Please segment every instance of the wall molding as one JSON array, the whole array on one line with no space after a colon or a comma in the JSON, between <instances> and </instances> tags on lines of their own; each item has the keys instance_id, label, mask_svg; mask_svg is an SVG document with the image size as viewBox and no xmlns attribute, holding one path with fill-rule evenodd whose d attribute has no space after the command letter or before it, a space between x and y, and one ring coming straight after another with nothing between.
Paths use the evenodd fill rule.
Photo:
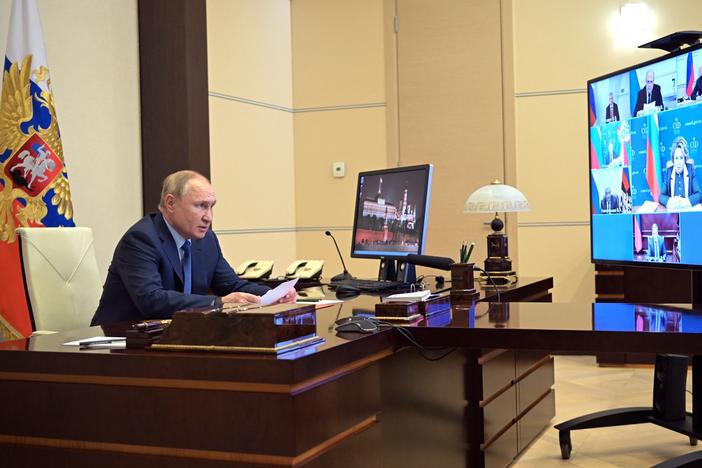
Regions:
<instances>
[{"instance_id":1,"label":"wall molding","mask_svg":"<svg viewBox=\"0 0 702 468\"><path fill-rule=\"evenodd\" d=\"M215 229L214 231L218 236L235 235L266 234L292 233L303 232L325 232L327 229L333 232L346 231L352 231L353 226L316 226L294 227L284 227L254 228L224 229ZM536 221L534 222L520 222L516 225L520 228L547 227L558 227L589 226L590 221L555 221L551 222L543 221ZM485 225L491 224L486 221Z\"/></svg>"},{"instance_id":2,"label":"wall molding","mask_svg":"<svg viewBox=\"0 0 702 468\"><path fill-rule=\"evenodd\" d=\"M333 232L344 231L351 231L353 226L308 226L306 227L281 227L259 228L222 229L215 229L214 231L218 236L235 235L264 234L293 233L302 232L322 232L329 230Z\"/></svg>"},{"instance_id":3,"label":"wall molding","mask_svg":"<svg viewBox=\"0 0 702 468\"><path fill-rule=\"evenodd\" d=\"M213 91L208 91L209 96L225 100L232 101L255 106L291 113L320 112L357 109L376 108L383 108L387 106L385 102L364 103L341 105L313 107L307 107L293 108L279 105L226 94Z\"/></svg>"},{"instance_id":4,"label":"wall molding","mask_svg":"<svg viewBox=\"0 0 702 468\"><path fill-rule=\"evenodd\" d=\"M588 226L589 228L590 222L588 221L556 221L550 222L544 221L542 222L536 221L534 222L519 222L518 227L530 228L533 227L553 227L576 226Z\"/></svg>"},{"instance_id":5,"label":"wall molding","mask_svg":"<svg viewBox=\"0 0 702 468\"><path fill-rule=\"evenodd\" d=\"M531 97L548 96L555 96L575 94L586 94L586 88L579 88L577 89L549 90L541 91L536 91L515 93L515 98Z\"/></svg>"}]
</instances>

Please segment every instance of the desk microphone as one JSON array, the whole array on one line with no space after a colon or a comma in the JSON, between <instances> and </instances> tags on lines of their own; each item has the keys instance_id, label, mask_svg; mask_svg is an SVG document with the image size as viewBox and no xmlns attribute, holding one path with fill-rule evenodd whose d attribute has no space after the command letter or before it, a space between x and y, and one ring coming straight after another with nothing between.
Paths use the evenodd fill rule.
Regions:
<instances>
[{"instance_id":1,"label":"desk microphone","mask_svg":"<svg viewBox=\"0 0 702 468\"><path fill-rule=\"evenodd\" d=\"M337 242L331 232L328 230L325 231L325 235L330 236L334 242L335 246L343 267L344 268L343 273L338 274L331 278L331 282L335 282L344 280L353 279L353 277L348 271L346 267L342 256L339 248Z\"/></svg>"}]
</instances>

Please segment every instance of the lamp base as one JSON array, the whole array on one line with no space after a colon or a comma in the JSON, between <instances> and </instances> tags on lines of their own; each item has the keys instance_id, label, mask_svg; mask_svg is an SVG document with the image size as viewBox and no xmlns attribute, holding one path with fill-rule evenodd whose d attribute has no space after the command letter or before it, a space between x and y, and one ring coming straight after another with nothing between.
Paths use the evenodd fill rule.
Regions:
<instances>
[{"instance_id":1,"label":"lamp base","mask_svg":"<svg viewBox=\"0 0 702 468\"><path fill-rule=\"evenodd\" d=\"M481 272L480 276L478 279L483 286L488 286L506 287L516 283L518 279L517 273L512 270L507 271L491 271Z\"/></svg>"}]
</instances>

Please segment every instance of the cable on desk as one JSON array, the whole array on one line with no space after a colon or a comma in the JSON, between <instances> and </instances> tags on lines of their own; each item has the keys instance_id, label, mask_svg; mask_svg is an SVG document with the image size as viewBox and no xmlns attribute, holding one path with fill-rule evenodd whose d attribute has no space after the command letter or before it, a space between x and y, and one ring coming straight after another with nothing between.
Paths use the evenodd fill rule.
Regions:
<instances>
[{"instance_id":1,"label":"cable on desk","mask_svg":"<svg viewBox=\"0 0 702 468\"><path fill-rule=\"evenodd\" d=\"M494 280L492 276L488 272L481 268L474 265L474 269L475 269L481 272L487 276L492 285L495 289L496 294L497 298L497 302L501 302L500 292L497 285Z\"/></svg>"},{"instance_id":2,"label":"cable on desk","mask_svg":"<svg viewBox=\"0 0 702 468\"><path fill-rule=\"evenodd\" d=\"M378 325L390 327L394 329L403 336L415 347L422 358L428 361L438 361L446 357L458 349L456 347L450 348L442 354L437 356L431 356L426 353L429 351L445 350L445 347L425 347L418 342L407 328L395 324L390 322L379 320L373 320Z\"/></svg>"}]
</instances>

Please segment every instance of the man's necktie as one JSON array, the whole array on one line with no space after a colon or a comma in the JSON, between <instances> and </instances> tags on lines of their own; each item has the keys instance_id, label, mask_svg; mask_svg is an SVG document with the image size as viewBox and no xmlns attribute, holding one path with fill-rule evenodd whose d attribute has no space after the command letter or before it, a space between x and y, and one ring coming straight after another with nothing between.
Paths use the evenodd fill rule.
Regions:
<instances>
[{"instance_id":1,"label":"man's necktie","mask_svg":"<svg viewBox=\"0 0 702 468\"><path fill-rule=\"evenodd\" d=\"M186 240L182 247L183 252L182 263L183 268L184 288L183 293L190 294L192 290L192 284L191 275L192 271L191 246L191 240Z\"/></svg>"},{"instance_id":2,"label":"man's necktie","mask_svg":"<svg viewBox=\"0 0 702 468\"><path fill-rule=\"evenodd\" d=\"M654 248L655 252L654 257L656 260L659 258L659 245L657 237L654 240Z\"/></svg>"},{"instance_id":3,"label":"man's necktie","mask_svg":"<svg viewBox=\"0 0 702 468\"><path fill-rule=\"evenodd\" d=\"M650 103L651 102L651 98L650 93L647 93L647 103Z\"/></svg>"}]
</instances>

